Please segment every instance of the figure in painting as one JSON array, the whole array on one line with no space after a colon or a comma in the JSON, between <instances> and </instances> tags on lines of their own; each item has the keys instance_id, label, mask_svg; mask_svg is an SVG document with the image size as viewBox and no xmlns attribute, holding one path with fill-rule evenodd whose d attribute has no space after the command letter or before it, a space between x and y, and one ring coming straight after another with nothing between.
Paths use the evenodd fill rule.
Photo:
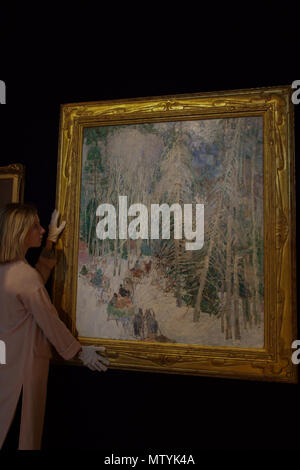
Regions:
<instances>
[{"instance_id":1,"label":"figure in painting","mask_svg":"<svg viewBox=\"0 0 300 470\"><path fill-rule=\"evenodd\" d=\"M138 312L134 317L133 322L134 333L135 337L139 338L143 338L144 334L144 325L143 312L141 308L140 309L139 307Z\"/></svg>"},{"instance_id":2,"label":"figure in painting","mask_svg":"<svg viewBox=\"0 0 300 470\"><path fill-rule=\"evenodd\" d=\"M147 309L145 315L145 320L147 331L147 336L151 336L152 337L157 335L158 331L158 323L155 317L153 310Z\"/></svg>"}]
</instances>

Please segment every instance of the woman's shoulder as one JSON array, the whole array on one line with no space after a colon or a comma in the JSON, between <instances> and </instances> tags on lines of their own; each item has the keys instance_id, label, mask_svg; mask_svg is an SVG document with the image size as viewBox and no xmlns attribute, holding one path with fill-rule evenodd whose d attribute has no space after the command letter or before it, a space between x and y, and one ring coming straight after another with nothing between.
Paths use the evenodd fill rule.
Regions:
<instances>
[{"instance_id":1,"label":"woman's shoulder","mask_svg":"<svg viewBox=\"0 0 300 470\"><path fill-rule=\"evenodd\" d=\"M35 278L39 280L40 280L40 276L36 269L32 266L26 261L20 261L20 264L18 268L19 269L25 273L30 279Z\"/></svg>"},{"instance_id":2,"label":"woman's shoulder","mask_svg":"<svg viewBox=\"0 0 300 470\"><path fill-rule=\"evenodd\" d=\"M36 287L43 284L41 277L37 270L25 261L21 260L13 262L2 265L6 271L6 277L8 282L17 285L22 288L22 290L31 289L32 287Z\"/></svg>"}]
</instances>

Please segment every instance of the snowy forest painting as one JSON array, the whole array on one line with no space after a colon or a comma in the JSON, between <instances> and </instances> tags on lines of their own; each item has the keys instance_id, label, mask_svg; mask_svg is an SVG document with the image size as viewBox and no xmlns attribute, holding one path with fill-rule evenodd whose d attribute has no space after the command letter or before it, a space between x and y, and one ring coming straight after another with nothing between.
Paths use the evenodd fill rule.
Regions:
<instances>
[{"instance_id":1,"label":"snowy forest painting","mask_svg":"<svg viewBox=\"0 0 300 470\"><path fill-rule=\"evenodd\" d=\"M85 127L83 134L79 231L76 327L81 337L187 344L194 345L264 348L264 262L263 165L263 117L241 117L117 125L113 126ZM150 209L151 204L204 204L204 245L202 249L189 251L185 249L185 239L180 240L173 238L174 222L171 217L171 239L99 239L96 234L98 219L95 212L101 203L110 203L117 209L120 196L127 196L128 204L141 203Z\"/></svg>"}]
</instances>

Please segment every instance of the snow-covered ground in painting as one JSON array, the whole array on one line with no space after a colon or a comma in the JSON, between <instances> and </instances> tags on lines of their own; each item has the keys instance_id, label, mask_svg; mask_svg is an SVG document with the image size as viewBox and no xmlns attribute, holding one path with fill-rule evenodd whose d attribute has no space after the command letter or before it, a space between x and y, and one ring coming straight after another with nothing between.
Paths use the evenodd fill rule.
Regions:
<instances>
[{"instance_id":1,"label":"snow-covered ground in painting","mask_svg":"<svg viewBox=\"0 0 300 470\"><path fill-rule=\"evenodd\" d=\"M145 310L151 308L154 312L159 325L159 333L165 337L171 342L190 344L217 346L228 346L248 348L264 348L264 331L263 324L257 327L244 329L240 320L241 340L226 340L221 330L221 319L202 312L198 323L193 322L193 309L186 306L179 308L176 304L176 300L172 292L166 292L153 281L157 277L154 269L149 277L144 277L139 283L135 284L133 301L137 312L139 307ZM105 266L101 266L104 275L110 278L110 292L105 304L100 298L102 289L93 287L85 276L79 275L77 294L77 329L81 337L90 337L131 340L137 340L133 333L132 323L123 325L120 321L107 319L107 302L112 296L114 292L118 292L120 284L122 283L127 271L126 260L122 260L121 272L120 276L113 276L113 261L111 257Z\"/></svg>"}]
</instances>

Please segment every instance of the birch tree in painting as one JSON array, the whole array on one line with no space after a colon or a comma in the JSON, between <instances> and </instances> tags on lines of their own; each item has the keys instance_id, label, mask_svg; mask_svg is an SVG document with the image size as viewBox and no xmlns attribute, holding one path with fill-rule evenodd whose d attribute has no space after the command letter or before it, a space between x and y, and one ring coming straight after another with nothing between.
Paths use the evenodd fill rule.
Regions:
<instances>
[{"instance_id":1,"label":"birch tree in painting","mask_svg":"<svg viewBox=\"0 0 300 470\"><path fill-rule=\"evenodd\" d=\"M254 285L251 295L253 299L251 303L255 323L258 324L258 316L254 313L259 309L258 266L258 253L257 240L262 240L262 230L256 230L256 225L262 222L262 218L254 203L254 188L255 168L256 151L261 143L258 134L258 122L249 128L249 122L246 118L238 120L225 120L221 121L224 139L223 146L224 157L223 176L214 188L213 194L209 198L206 212L207 228L207 238L204 266L201 272L194 313L194 321L199 321L201 302L204 306L212 297L216 298L216 310L221 318L221 327L226 339L232 339L234 326L234 339L241 339L240 319L238 314L241 302L240 293L247 297L247 301L243 303L244 309L248 303L249 291L248 284ZM247 167L250 172L250 191L243 192L244 186L248 183L242 178L249 174L244 170L247 166L248 155L251 155L251 165ZM249 312L241 310L244 317L244 324L251 324L252 316ZM249 264L250 253L252 253L252 264ZM251 214L251 218L247 220L246 214ZM252 277L245 275L250 271ZM252 235L249 241L249 234L248 229ZM219 297L213 295L217 292Z\"/></svg>"},{"instance_id":2,"label":"birch tree in painting","mask_svg":"<svg viewBox=\"0 0 300 470\"><path fill-rule=\"evenodd\" d=\"M192 187L194 179L192 164L192 155L184 141L184 137L181 125L177 130L173 130L167 149L162 156L161 165L160 179L154 192L155 196L159 199L160 204L166 203L170 206L177 203L182 206L193 201ZM183 244L182 240L174 239L174 227L172 226L170 241L168 244L168 250L160 251L160 261L167 256L166 262L171 268L169 274L174 280L173 286L175 290L178 308L182 306L182 290L184 286L183 274L184 260Z\"/></svg>"}]
</instances>

